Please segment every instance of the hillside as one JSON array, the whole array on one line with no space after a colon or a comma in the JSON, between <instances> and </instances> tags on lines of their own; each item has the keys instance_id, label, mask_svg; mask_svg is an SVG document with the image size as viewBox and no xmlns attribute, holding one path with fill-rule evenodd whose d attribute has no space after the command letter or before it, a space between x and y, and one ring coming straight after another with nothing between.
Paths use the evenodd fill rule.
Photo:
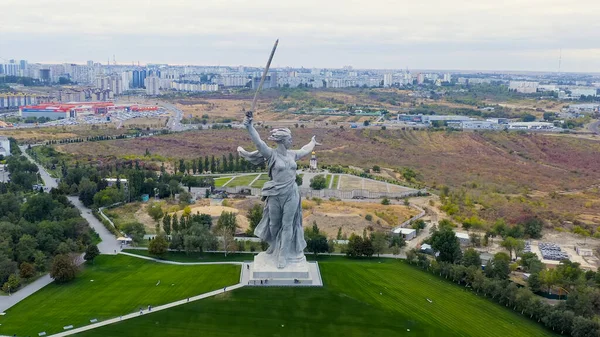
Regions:
<instances>
[{"instance_id":1,"label":"hillside","mask_svg":"<svg viewBox=\"0 0 600 337\"><path fill-rule=\"evenodd\" d=\"M321 165L352 165L366 168L376 164L385 167L396 168L409 167L417 172L419 181L430 188L438 189L443 185L455 190L465 189L481 206L476 212L488 219L511 216L514 211L543 213L547 219L593 222L600 218L600 194L592 187L600 183L600 142L596 140L535 134L496 132L485 133L384 130L371 130L307 129L298 128L293 130L295 147L302 147L314 133L323 146L317 148L317 154ZM115 158L138 156L142 161L146 150L169 159L185 158L189 159L207 155L219 156L235 151L239 145L252 149L250 139L244 130L204 130L149 138L60 145L59 150L75 154L79 159L95 161L100 153ZM262 135L266 140L267 130L261 130Z\"/></svg>"}]
</instances>

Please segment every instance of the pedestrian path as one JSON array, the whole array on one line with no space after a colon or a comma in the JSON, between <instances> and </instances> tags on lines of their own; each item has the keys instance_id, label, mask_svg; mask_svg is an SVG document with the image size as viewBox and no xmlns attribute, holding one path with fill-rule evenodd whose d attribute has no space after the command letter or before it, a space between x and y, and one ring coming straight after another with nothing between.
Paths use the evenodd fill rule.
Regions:
<instances>
[{"instance_id":1,"label":"pedestrian path","mask_svg":"<svg viewBox=\"0 0 600 337\"><path fill-rule=\"evenodd\" d=\"M137 258L154 261L160 263L175 265L221 265L225 264L238 265L242 265L244 262L229 261L213 262L180 262L165 260L157 259L152 257L144 256L126 252L121 251L119 254L125 255Z\"/></svg>"}]
</instances>

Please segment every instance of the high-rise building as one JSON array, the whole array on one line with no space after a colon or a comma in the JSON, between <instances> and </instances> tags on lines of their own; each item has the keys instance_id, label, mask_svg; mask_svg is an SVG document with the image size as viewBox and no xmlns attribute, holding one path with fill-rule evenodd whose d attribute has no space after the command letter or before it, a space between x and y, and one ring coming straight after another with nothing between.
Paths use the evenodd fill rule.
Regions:
<instances>
[{"instance_id":1,"label":"high-rise building","mask_svg":"<svg viewBox=\"0 0 600 337\"><path fill-rule=\"evenodd\" d=\"M390 74L384 74L383 81L384 88L385 87L391 87L393 84L393 74L389 73Z\"/></svg>"},{"instance_id":2,"label":"high-rise building","mask_svg":"<svg viewBox=\"0 0 600 337\"><path fill-rule=\"evenodd\" d=\"M94 65L94 61L92 60L88 60L87 62L87 66L89 67L93 67Z\"/></svg>"},{"instance_id":3,"label":"high-rise building","mask_svg":"<svg viewBox=\"0 0 600 337\"><path fill-rule=\"evenodd\" d=\"M152 76L146 77L144 83L146 90L146 94L152 96L159 95L160 93L160 78L156 76Z\"/></svg>"},{"instance_id":4,"label":"high-rise building","mask_svg":"<svg viewBox=\"0 0 600 337\"><path fill-rule=\"evenodd\" d=\"M443 82L451 82L452 78L451 74L449 73L445 73L443 77Z\"/></svg>"}]
</instances>

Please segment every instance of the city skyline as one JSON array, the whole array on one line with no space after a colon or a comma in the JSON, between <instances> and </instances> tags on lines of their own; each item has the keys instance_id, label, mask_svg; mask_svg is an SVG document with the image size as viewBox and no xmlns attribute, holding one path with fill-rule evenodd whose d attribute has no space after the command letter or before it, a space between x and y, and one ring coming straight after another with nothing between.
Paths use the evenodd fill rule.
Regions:
<instances>
[{"instance_id":1,"label":"city skyline","mask_svg":"<svg viewBox=\"0 0 600 337\"><path fill-rule=\"evenodd\" d=\"M428 69L507 71L536 71L555 72L559 70L559 58L562 53L561 72L600 72L600 49L593 42L600 40L600 24L594 16L600 9L600 4L593 1L582 1L577 7L561 1L532 0L525 3L514 0L498 3L470 3L465 0L449 2L435 1L401 4L391 1L370 1L368 7L359 1L322 3L310 0L299 3L276 4L265 1L236 1L202 4L185 1L174 1L146 6L140 1L103 1L101 6L69 0L56 4L35 0L24 2L9 0L7 6L13 13L0 23L0 57L4 59L28 59L32 62L65 63L84 63L90 59L103 64L115 54L119 64L144 63L166 63L174 65L245 66L262 67L275 37L282 40L272 67L338 68L349 65L359 69Z\"/></svg>"}]
</instances>

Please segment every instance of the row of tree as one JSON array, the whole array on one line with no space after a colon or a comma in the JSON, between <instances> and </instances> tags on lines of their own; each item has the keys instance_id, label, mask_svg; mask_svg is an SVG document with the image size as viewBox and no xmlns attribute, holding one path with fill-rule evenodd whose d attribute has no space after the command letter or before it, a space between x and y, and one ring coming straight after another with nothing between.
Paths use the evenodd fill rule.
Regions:
<instances>
[{"instance_id":1,"label":"row of tree","mask_svg":"<svg viewBox=\"0 0 600 337\"><path fill-rule=\"evenodd\" d=\"M514 263L509 254L502 252L496 253L483 270L479 253L472 248L461 251L459 242L451 228L443 225L440 229L436 229L429 240L436 258L432 260L429 255L413 250L407 251L407 261L453 281L471 288L475 291L531 317L560 333L575 336L600 336L600 327L594 318L600 313L600 273L582 270L579 264L564 260L556 268L546 269L544 264L539 260L536 254L530 253L519 254L521 259ZM520 268L530 274L527 287L521 287L508 279L511 272ZM557 290L559 294L568 294L567 299L554 306L547 304L542 297L535 295ZM519 252L520 241L507 236L502 245L511 251Z\"/></svg>"},{"instance_id":2,"label":"row of tree","mask_svg":"<svg viewBox=\"0 0 600 337\"><path fill-rule=\"evenodd\" d=\"M191 160L187 161L183 159L180 159L178 164L175 166L180 173L195 174L200 174L204 172L219 173L242 172L255 171L258 169L265 169L264 164L260 166L256 166L247 161L243 158L240 157L238 153L234 154L230 153L227 157L224 153L221 158L215 157L213 154L209 159L209 156L201 157L196 160Z\"/></svg>"}]
</instances>

